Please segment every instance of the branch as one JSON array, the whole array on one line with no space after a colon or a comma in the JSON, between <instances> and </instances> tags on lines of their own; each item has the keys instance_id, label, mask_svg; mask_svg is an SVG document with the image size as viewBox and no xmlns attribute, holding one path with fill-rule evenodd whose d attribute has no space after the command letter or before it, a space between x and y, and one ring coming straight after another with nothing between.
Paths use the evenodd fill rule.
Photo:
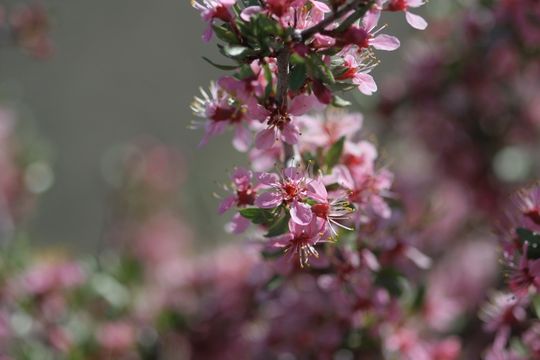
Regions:
<instances>
[{"instance_id":1,"label":"branch","mask_svg":"<svg viewBox=\"0 0 540 360\"><path fill-rule=\"evenodd\" d=\"M319 23L305 30L301 34L303 42L316 34L323 31L329 25L336 20L347 14L349 12L356 9L358 6L362 5L362 8L358 9L359 11L354 13L352 16L345 20L348 24L350 18L356 14L360 14L355 18L357 19L363 16L368 9L373 5L374 1L372 0L353 0L353 1L334 12L328 17L323 20Z\"/></svg>"},{"instance_id":2,"label":"branch","mask_svg":"<svg viewBox=\"0 0 540 360\"><path fill-rule=\"evenodd\" d=\"M288 96L287 96L289 76L289 63L291 52L289 45L284 43L284 47L278 52L277 57L278 75L277 77L276 104L280 112L287 111L287 106ZM287 167L294 156L294 149L292 145L283 142L284 154L284 158L283 162L285 167Z\"/></svg>"}]
</instances>

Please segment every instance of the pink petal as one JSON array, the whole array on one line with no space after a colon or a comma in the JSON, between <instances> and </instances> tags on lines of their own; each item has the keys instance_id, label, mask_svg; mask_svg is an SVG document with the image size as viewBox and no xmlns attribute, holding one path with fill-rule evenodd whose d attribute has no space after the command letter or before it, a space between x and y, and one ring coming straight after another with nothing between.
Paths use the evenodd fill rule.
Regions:
<instances>
[{"instance_id":1,"label":"pink petal","mask_svg":"<svg viewBox=\"0 0 540 360\"><path fill-rule=\"evenodd\" d=\"M256 175L257 179L257 181L261 184L269 186L273 186L279 182L279 178L277 174L262 172L264 173L259 173Z\"/></svg>"},{"instance_id":2,"label":"pink petal","mask_svg":"<svg viewBox=\"0 0 540 360\"><path fill-rule=\"evenodd\" d=\"M309 183L308 187L310 191L310 192L309 196L315 200L325 203L328 202L328 194L325 186L321 179L315 179Z\"/></svg>"},{"instance_id":3,"label":"pink petal","mask_svg":"<svg viewBox=\"0 0 540 360\"><path fill-rule=\"evenodd\" d=\"M249 22L253 16L261 12L262 10L263 9L259 6L249 6L242 11L240 15L241 19L247 22Z\"/></svg>"},{"instance_id":4,"label":"pink petal","mask_svg":"<svg viewBox=\"0 0 540 360\"><path fill-rule=\"evenodd\" d=\"M251 135L250 131L243 126L241 125L237 125L239 126L236 126L235 134L233 140L233 145L238 151L242 152L246 152L251 144Z\"/></svg>"},{"instance_id":5,"label":"pink petal","mask_svg":"<svg viewBox=\"0 0 540 360\"><path fill-rule=\"evenodd\" d=\"M274 144L276 140L276 132L273 128L270 128L263 130L258 133L255 140L255 144L256 148L262 150L271 148Z\"/></svg>"},{"instance_id":6,"label":"pink petal","mask_svg":"<svg viewBox=\"0 0 540 360\"><path fill-rule=\"evenodd\" d=\"M393 36L388 35L384 34L380 34L382 35L379 35L374 38L370 39L369 44L375 48L375 49L387 51L393 51L399 48L400 47L400 43L399 39Z\"/></svg>"},{"instance_id":7,"label":"pink petal","mask_svg":"<svg viewBox=\"0 0 540 360\"><path fill-rule=\"evenodd\" d=\"M425 1L423 0L407 0L407 7L411 7L414 8L419 7L425 4Z\"/></svg>"},{"instance_id":8,"label":"pink petal","mask_svg":"<svg viewBox=\"0 0 540 360\"><path fill-rule=\"evenodd\" d=\"M291 166L283 170L283 175L289 180L296 182L300 181L303 177L303 172L298 169L298 168Z\"/></svg>"},{"instance_id":9,"label":"pink petal","mask_svg":"<svg viewBox=\"0 0 540 360\"><path fill-rule=\"evenodd\" d=\"M210 138L220 134L224 132L227 126L227 122L210 122L212 121L208 122L205 128L205 133L198 146L201 147L207 144Z\"/></svg>"},{"instance_id":10,"label":"pink petal","mask_svg":"<svg viewBox=\"0 0 540 360\"><path fill-rule=\"evenodd\" d=\"M291 221L297 224L302 225L307 225L311 222L312 218L312 212L310 206L306 204L298 202L299 201L294 201L290 209Z\"/></svg>"},{"instance_id":11,"label":"pink petal","mask_svg":"<svg viewBox=\"0 0 540 360\"><path fill-rule=\"evenodd\" d=\"M211 39L213 35L213 30L211 26L211 25L207 27L203 33L202 38L204 42L209 42Z\"/></svg>"},{"instance_id":12,"label":"pink petal","mask_svg":"<svg viewBox=\"0 0 540 360\"><path fill-rule=\"evenodd\" d=\"M275 208L281 204L283 200L282 196L278 192L270 191L269 191L258 196L255 201L255 205L260 208L267 209Z\"/></svg>"},{"instance_id":13,"label":"pink petal","mask_svg":"<svg viewBox=\"0 0 540 360\"><path fill-rule=\"evenodd\" d=\"M304 95L304 94L295 97L290 103L288 111L291 115L298 116L302 115L311 110L315 110L321 107L321 105L317 98L313 95Z\"/></svg>"},{"instance_id":14,"label":"pink petal","mask_svg":"<svg viewBox=\"0 0 540 360\"><path fill-rule=\"evenodd\" d=\"M413 14L409 12L406 12L406 19L409 24L410 25L414 28L419 30L423 30L427 28L428 24L426 20L420 16L418 15Z\"/></svg>"},{"instance_id":15,"label":"pink petal","mask_svg":"<svg viewBox=\"0 0 540 360\"><path fill-rule=\"evenodd\" d=\"M219 214L222 214L231 208L234 204L236 200L236 197L232 195L223 200L220 204L218 210Z\"/></svg>"},{"instance_id":16,"label":"pink petal","mask_svg":"<svg viewBox=\"0 0 540 360\"><path fill-rule=\"evenodd\" d=\"M298 126L295 125L291 123L288 123L284 125L281 135L282 133L282 140L289 144L293 145L297 143L298 143L298 139L300 134Z\"/></svg>"},{"instance_id":17,"label":"pink petal","mask_svg":"<svg viewBox=\"0 0 540 360\"><path fill-rule=\"evenodd\" d=\"M249 226L250 225L250 221L239 214L235 214L232 219L230 223L227 226L227 231L234 234L240 234L244 232Z\"/></svg>"},{"instance_id":18,"label":"pink petal","mask_svg":"<svg viewBox=\"0 0 540 360\"><path fill-rule=\"evenodd\" d=\"M377 25L380 18L381 11L375 8L372 8L371 10L367 12L363 19L363 27L369 32L371 32Z\"/></svg>"},{"instance_id":19,"label":"pink petal","mask_svg":"<svg viewBox=\"0 0 540 360\"><path fill-rule=\"evenodd\" d=\"M247 117L251 120L257 120L263 123L270 114L268 110L258 103L258 101L253 97L251 97L248 102L247 105Z\"/></svg>"},{"instance_id":20,"label":"pink petal","mask_svg":"<svg viewBox=\"0 0 540 360\"><path fill-rule=\"evenodd\" d=\"M331 11L330 7L326 4L322 2L313 0L311 0L311 5L312 3L313 7L319 10L324 13L327 13Z\"/></svg>"},{"instance_id":21,"label":"pink petal","mask_svg":"<svg viewBox=\"0 0 540 360\"><path fill-rule=\"evenodd\" d=\"M377 86L372 76L368 74L364 73L358 73L353 80L354 84L358 85L358 89L364 94L369 96L373 94L373 93L377 91Z\"/></svg>"}]
</instances>

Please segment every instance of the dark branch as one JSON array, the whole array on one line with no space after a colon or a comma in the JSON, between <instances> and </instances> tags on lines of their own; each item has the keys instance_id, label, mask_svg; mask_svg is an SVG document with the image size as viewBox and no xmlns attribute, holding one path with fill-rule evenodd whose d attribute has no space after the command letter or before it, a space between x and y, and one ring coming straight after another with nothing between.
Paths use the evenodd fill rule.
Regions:
<instances>
[{"instance_id":1,"label":"dark branch","mask_svg":"<svg viewBox=\"0 0 540 360\"><path fill-rule=\"evenodd\" d=\"M302 40L304 41L308 39L314 35L318 33L323 32L326 27L336 20L342 17L351 11L358 10L345 20L344 23L346 22L348 26L358 19L362 17L373 4L375 2L372 0L353 0L348 4L339 9L323 20L319 23L307 29L302 32ZM342 29L342 26L338 27ZM362 6L359 8L357 7ZM350 19L353 18L354 20Z\"/></svg>"}]
</instances>

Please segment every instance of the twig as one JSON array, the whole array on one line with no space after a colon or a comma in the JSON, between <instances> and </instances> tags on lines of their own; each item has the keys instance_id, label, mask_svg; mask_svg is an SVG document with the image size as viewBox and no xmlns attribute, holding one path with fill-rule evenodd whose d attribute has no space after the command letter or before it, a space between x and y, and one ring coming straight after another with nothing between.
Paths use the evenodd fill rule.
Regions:
<instances>
[{"instance_id":1,"label":"twig","mask_svg":"<svg viewBox=\"0 0 540 360\"><path fill-rule=\"evenodd\" d=\"M364 14L374 2L373 0L365 1L367 0L353 0L353 1L334 12L329 16L323 20L319 23L303 31L301 35L303 41L307 40L314 35L322 31L329 25L336 20L340 18L349 12L356 9L358 6L363 5L361 9L363 14Z\"/></svg>"}]
</instances>

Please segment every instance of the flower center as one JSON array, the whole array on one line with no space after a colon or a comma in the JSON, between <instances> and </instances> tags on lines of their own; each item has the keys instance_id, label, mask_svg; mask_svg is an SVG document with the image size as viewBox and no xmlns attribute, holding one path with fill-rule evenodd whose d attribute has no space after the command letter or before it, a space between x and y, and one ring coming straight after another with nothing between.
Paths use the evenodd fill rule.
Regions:
<instances>
[{"instance_id":1,"label":"flower center","mask_svg":"<svg viewBox=\"0 0 540 360\"><path fill-rule=\"evenodd\" d=\"M407 4L406 0L392 0L388 5L387 9L390 11L406 11L408 7Z\"/></svg>"},{"instance_id":2,"label":"flower center","mask_svg":"<svg viewBox=\"0 0 540 360\"><path fill-rule=\"evenodd\" d=\"M329 204L316 204L311 207L312 212L318 217L325 219L329 218L328 217L330 208Z\"/></svg>"}]
</instances>

